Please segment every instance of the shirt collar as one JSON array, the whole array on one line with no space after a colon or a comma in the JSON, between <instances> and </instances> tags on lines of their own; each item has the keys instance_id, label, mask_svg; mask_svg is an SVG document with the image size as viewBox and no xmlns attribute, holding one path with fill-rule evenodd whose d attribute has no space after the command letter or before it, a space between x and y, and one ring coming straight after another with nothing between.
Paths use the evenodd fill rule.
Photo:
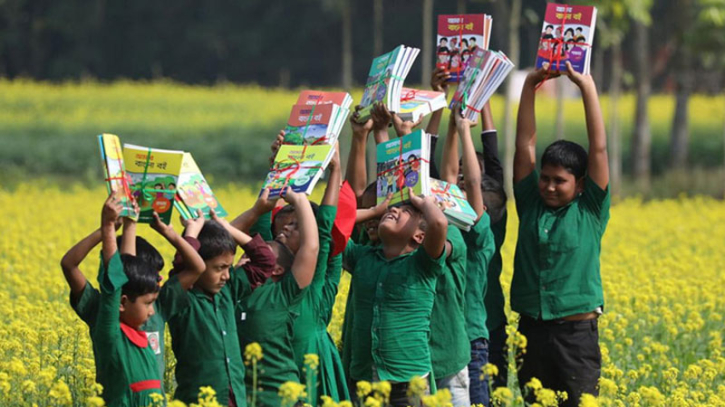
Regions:
<instances>
[{"instance_id":1,"label":"shirt collar","mask_svg":"<svg viewBox=\"0 0 725 407\"><path fill-rule=\"evenodd\" d=\"M122 322L120 324L122 331L127 338L135 345L140 348L146 348L148 345L148 339L145 332L135 329L129 326Z\"/></svg>"}]
</instances>

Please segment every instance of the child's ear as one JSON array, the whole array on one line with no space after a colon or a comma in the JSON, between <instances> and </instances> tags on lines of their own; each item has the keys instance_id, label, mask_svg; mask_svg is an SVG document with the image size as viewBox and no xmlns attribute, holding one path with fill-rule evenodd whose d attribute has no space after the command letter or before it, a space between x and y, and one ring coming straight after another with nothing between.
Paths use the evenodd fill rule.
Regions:
<instances>
[{"instance_id":1,"label":"child's ear","mask_svg":"<svg viewBox=\"0 0 725 407\"><path fill-rule=\"evenodd\" d=\"M577 195L583 193L585 181L585 177L581 177L581 178L577 180L576 185L576 193Z\"/></svg>"},{"instance_id":2,"label":"child's ear","mask_svg":"<svg viewBox=\"0 0 725 407\"><path fill-rule=\"evenodd\" d=\"M124 312L125 310L125 306L129 300L129 299L127 295L123 295L121 296L120 307L120 312Z\"/></svg>"},{"instance_id":3,"label":"child's ear","mask_svg":"<svg viewBox=\"0 0 725 407\"><path fill-rule=\"evenodd\" d=\"M422 244L425 237L425 231L421 230L422 229L417 229L415 233L412 238L418 245L421 245Z\"/></svg>"},{"instance_id":4,"label":"child's ear","mask_svg":"<svg viewBox=\"0 0 725 407\"><path fill-rule=\"evenodd\" d=\"M281 265L276 264L273 272L272 273L273 276L276 276L283 275L285 271L284 267L280 266Z\"/></svg>"}]
</instances>

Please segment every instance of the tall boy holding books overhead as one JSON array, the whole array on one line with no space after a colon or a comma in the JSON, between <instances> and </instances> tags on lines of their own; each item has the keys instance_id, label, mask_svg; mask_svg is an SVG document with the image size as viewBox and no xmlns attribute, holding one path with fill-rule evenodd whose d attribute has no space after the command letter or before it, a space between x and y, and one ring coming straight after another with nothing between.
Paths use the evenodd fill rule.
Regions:
<instances>
[{"instance_id":1,"label":"tall boy holding books overhead","mask_svg":"<svg viewBox=\"0 0 725 407\"><path fill-rule=\"evenodd\" d=\"M578 144L567 141L558 141L547 147L542 156L541 172L536 170L535 92L537 85L548 77L559 76L557 72L536 71L529 74L524 85L518 114L516 148L514 163L514 191L520 223L514 262L514 273L511 288L511 308L520 314L519 331L529 339L527 349L519 375L519 382L522 387L533 377L540 379L544 387L567 392L566 406L577 406L583 393L598 394L597 384L600 375L601 355L599 350L597 320L604 304L600 271L601 240L609 218L610 197L608 188L609 178L605 131L595 84L591 76L576 73L567 60L565 74L581 91L585 109L589 147L589 154Z\"/></svg>"}]
</instances>

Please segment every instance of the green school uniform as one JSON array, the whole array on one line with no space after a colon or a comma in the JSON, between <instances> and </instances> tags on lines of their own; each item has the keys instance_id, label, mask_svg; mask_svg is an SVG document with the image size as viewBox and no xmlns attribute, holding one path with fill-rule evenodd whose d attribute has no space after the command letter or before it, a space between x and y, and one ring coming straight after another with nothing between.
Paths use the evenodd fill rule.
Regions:
<instances>
[{"instance_id":1,"label":"green school uniform","mask_svg":"<svg viewBox=\"0 0 725 407\"><path fill-rule=\"evenodd\" d=\"M440 379L457 373L467 366L470 359L470 348L466 328L466 321L464 313L467 278L466 271L467 248L459 229L454 226L448 226L447 240L451 245L451 251L445 261L445 272L438 277L435 289L435 298L430 319L430 349L432 365L435 379Z\"/></svg>"},{"instance_id":2,"label":"green school uniform","mask_svg":"<svg viewBox=\"0 0 725 407\"><path fill-rule=\"evenodd\" d=\"M468 231L462 231L463 239L468 249L466 259L466 280L465 313L468 341L470 342L480 338L489 339L489 332L487 328L487 309L484 302L487 290L487 281L489 264L495 251L494 238L490 226L490 216L485 212L475 225Z\"/></svg>"},{"instance_id":3,"label":"green school uniform","mask_svg":"<svg viewBox=\"0 0 725 407\"><path fill-rule=\"evenodd\" d=\"M493 236L494 246L495 250L488 266L487 281L488 284L484 301L487 314L486 326L489 332L499 328L506 323L505 306L505 301L503 291L500 280L500 276L502 271L502 259L500 250L505 240L506 232L507 213L505 210L502 217L497 223L491 224L490 228Z\"/></svg>"},{"instance_id":4,"label":"green school uniform","mask_svg":"<svg viewBox=\"0 0 725 407\"><path fill-rule=\"evenodd\" d=\"M107 266L101 261L98 279L101 292L98 301L98 312L91 331L96 368L96 379L103 387L103 398L108 406L147 406L153 402L151 394L164 394L161 388L161 382L155 356L144 333L121 323L119 306L121 301L122 287L128 280L124 272L120 256L117 251L111 258Z\"/></svg>"},{"instance_id":5,"label":"green school uniform","mask_svg":"<svg viewBox=\"0 0 725 407\"><path fill-rule=\"evenodd\" d=\"M428 340L430 333L430 318L433 306L437 278L445 271L445 253L435 259L429 256L422 246L412 252L390 259L385 258L381 247L362 246L349 241L342 260L352 275L351 283L354 290L354 305L355 315L350 343L352 351L350 369L350 379L372 381L374 363L379 379L395 382L407 382L415 375L422 376L432 371Z\"/></svg>"},{"instance_id":6,"label":"green school uniform","mask_svg":"<svg viewBox=\"0 0 725 407\"><path fill-rule=\"evenodd\" d=\"M147 322L141 327L141 331L145 332L150 346L156 357L159 370L159 375L163 380L165 371L164 348L164 342L165 320L162 311L156 302L154 304L155 314L149 318ZM88 325L91 330L95 324L100 296L100 292L87 281L85 286L78 300L74 301L70 297L70 302L71 306L78 316Z\"/></svg>"},{"instance_id":7,"label":"green school uniform","mask_svg":"<svg viewBox=\"0 0 725 407\"><path fill-rule=\"evenodd\" d=\"M172 339L172 346L177 360L176 371L177 390L174 397L188 404L197 401L200 387L209 385L215 390L218 402L223 405L229 404L230 389L233 391L237 405L246 406L246 399L244 383L244 368L238 343L234 312L235 297L250 290L238 277L245 274L241 271L231 270L229 282L217 294L210 296L197 287L187 291L180 290L181 285L169 285L177 277L172 277L162 288L158 301L164 308L182 298L186 298L185 305L172 310L168 323Z\"/></svg>"},{"instance_id":8,"label":"green school uniform","mask_svg":"<svg viewBox=\"0 0 725 407\"><path fill-rule=\"evenodd\" d=\"M292 344L293 323L299 312L299 306L304 290L301 290L291 272L287 272L277 283L271 277L265 284L257 288L252 294L239 297L235 307L238 335L238 347L243 351L249 343L257 342L262 346L263 357L257 364L258 369L257 374L258 379L256 400L257 406L279 406L281 402L278 392L280 386L287 381L300 381ZM247 392L251 399L253 390L253 373L251 364L247 366L246 381ZM240 278L246 279L246 275L239 270Z\"/></svg>"},{"instance_id":9,"label":"green school uniform","mask_svg":"<svg viewBox=\"0 0 725 407\"><path fill-rule=\"evenodd\" d=\"M603 190L587 175L585 179L583 192L570 203L558 209L548 208L541 199L538 188L539 172L535 171L514 186L517 211L520 219L519 234L514 261L514 272L511 290L511 300L512 310L529 317L550 320L575 314L593 311L604 304L600 271L601 240L609 218L610 197L608 188Z\"/></svg>"},{"instance_id":10,"label":"green school uniform","mask_svg":"<svg viewBox=\"0 0 725 407\"><path fill-rule=\"evenodd\" d=\"M307 375L305 371L304 356L308 354L318 355L319 363L317 370L317 386L308 386L307 391L310 400L317 401L320 395L327 395L336 401L349 399L340 357L332 339L327 331L327 326L330 320L341 272L341 262L340 255L335 256L335 261L328 261L331 250L331 232L336 214L336 207L324 205L319 208L317 218L319 241L319 253L314 277L310 285L305 291L301 300L299 317L295 320L294 327L293 344L296 364L299 370L301 382L306 383Z\"/></svg>"}]
</instances>

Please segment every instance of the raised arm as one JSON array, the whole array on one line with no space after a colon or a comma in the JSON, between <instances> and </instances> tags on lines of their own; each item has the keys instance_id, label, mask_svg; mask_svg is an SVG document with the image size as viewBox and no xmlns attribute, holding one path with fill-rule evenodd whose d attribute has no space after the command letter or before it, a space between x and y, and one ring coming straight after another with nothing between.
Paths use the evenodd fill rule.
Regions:
<instances>
[{"instance_id":1,"label":"raised arm","mask_svg":"<svg viewBox=\"0 0 725 407\"><path fill-rule=\"evenodd\" d=\"M389 141L389 136L388 129L392 122L393 115L383 103L376 102L371 112L371 118L373 122L373 126L372 130L376 145L384 142Z\"/></svg>"},{"instance_id":2,"label":"raised arm","mask_svg":"<svg viewBox=\"0 0 725 407\"><path fill-rule=\"evenodd\" d=\"M545 78L546 71L542 69L531 72L527 76L522 91L518 112L517 123L516 146L514 158L514 167L513 171L514 179L514 184L523 179L535 170L536 160L536 129L535 106L535 94L537 85ZM549 76L554 77L559 74L550 71Z\"/></svg>"},{"instance_id":3,"label":"raised arm","mask_svg":"<svg viewBox=\"0 0 725 407\"><path fill-rule=\"evenodd\" d=\"M448 91L448 87L447 80L450 79L450 75L448 71L442 68L437 68L433 71L430 84L433 91L444 92L447 97ZM429 121L426 128L426 133L434 135L439 135L439 128L444 109L440 109L431 113Z\"/></svg>"},{"instance_id":4,"label":"raised arm","mask_svg":"<svg viewBox=\"0 0 725 407\"><path fill-rule=\"evenodd\" d=\"M334 145L335 150L333 157L328 165L329 173L329 178L321 204L322 205L337 206L338 204L340 189L342 184L340 163L339 142Z\"/></svg>"},{"instance_id":5,"label":"raised arm","mask_svg":"<svg viewBox=\"0 0 725 407\"><path fill-rule=\"evenodd\" d=\"M451 111L451 119L450 117L446 138L444 142L443 157L440 176L443 181L455 184L457 180L459 168L458 147L458 140L455 119L456 113L459 109L458 105L455 105Z\"/></svg>"},{"instance_id":6,"label":"raised arm","mask_svg":"<svg viewBox=\"0 0 725 407\"><path fill-rule=\"evenodd\" d=\"M154 221L150 226L160 234L174 247L183 260L182 267L176 274L183 289L187 290L191 288L204 271L206 267L204 261L192 245L175 231L171 225L167 225L162 222L156 212L153 213ZM200 212L197 218L184 221L186 227L185 236L196 239L204 223L204 217Z\"/></svg>"},{"instance_id":7,"label":"raised arm","mask_svg":"<svg viewBox=\"0 0 725 407\"><path fill-rule=\"evenodd\" d=\"M378 204L370 208L361 209L357 209L356 214L356 218L355 223L357 224L365 222L369 220L381 218L387 211L389 203L393 196L393 193L388 193L385 200Z\"/></svg>"},{"instance_id":8,"label":"raised arm","mask_svg":"<svg viewBox=\"0 0 725 407\"><path fill-rule=\"evenodd\" d=\"M295 256L291 271L300 289L307 287L311 282L315 271L319 249L319 237L314 214L306 195L294 192L288 187L283 197L288 203L294 205L297 222L300 234L300 246Z\"/></svg>"},{"instance_id":9,"label":"raised arm","mask_svg":"<svg viewBox=\"0 0 725 407\"><path fill-rule=\"evenodd\" d=\"M483 154L484 172L486 174L495 180L502 186L504 182L504 171L498 153L498 145L497 132L493 120L489 101L484 106L483 110L481 114L482 120L482 125L481 140L483 149L482 154Z\"/></svg>"},{"instance_id":10,"label":"raised arm","mask_svg":"<svg viewBox=\"0 0 725 407\"><path fill-rule=\"evenodd\" d=\"M70 288L72 298L77 299L87 284L87 280L79 267L82 262L87 256L89 252L101 242L101 229L97 229L77 243L64 255L61 261L61 267L65 278Z\"/></svg>"},{"instance_id":11,"label":"raised arm","mask_svg":"<svg viewBox=\"0 0 725 407\"><path fill-rule=\"evenodd\" d=\"M462 149L462 161L464 182L467 200L477 215L477 221L484 214L484 202L481 187L481 170L479 166L474 145L471 136L471 128L476 124L463 117L456 108L454 119L457 129L461 139Z\"/></svg>"},{"instance_id":12,"label":"raised arm","mask_svg":"<svg viewBox=\"0 0 725 407\"><path fill-rule=\"evenodd\" d=\"M277 202L277 199L269 200L269 189L265 188L261 193L253 207L239 215L230 223L233 227L246 233L250 233L251 228L259 219L263 215L271 211L275 206Z\"/></svg>"},{"instance_id":13,"label":"raised arm","mask_svg":"<svg viewBox=\"0 0 725 407\"><path fill-rule=\"evenodd\" d=\"M416 195L410 187L409 192L411 204L421 211L427 225L422 245L427 254L432 258L436 259L445 253L446 257L451 253L450 245L447 241L447 232L448 222L444 214L435 202L435 198L431 196L422 197Z\"/></svg>"},{"instance_id":14,"label":"raised arm","mask_svg":"<svg viewBox=\"0 0 725 407\"><path fill-rule=\"evenodd\" d=\"M105 268L107 267L111 258L118 250L116 239L116 229L115 225L120 215L122 205L121 201L118 197L116 191L112 191L104 203L101 216L101 227L100 227L102 247L102 256Z\"/></svg>"},{"instance_id":15,"label":"raised arm","mask_svg":"<svg viewBox=\"0 0 725 407\"><path fill-rule=\"evenodd\" d=\"M595 83L592 76L580 74L573 69L569 61L566 61L567 71L567 75L573 83L577 85L581 91L583 101L585 110L589 146L588 161L588 175L602 190L606 189L609 183L609 169L606 139L606 133Z\"/></svg>"},{"instance_id":16,"label":"raised arm","mask_svg":"<svg viewBox=\"0 0 725 407\"><path fill-rule=\"evenodd\" d=\"M360 106L356 106L354 111L350 118L350 122L352 130L352 140L347 164L346 175L346 179L350 185L358 199L362 196L367 185L366 150L368 135L372 129L373 123L372 118L361 124L356 121L359 117Z\"/></svg>"},{"instance_id":17,"label":"raised arm","mask_svg":"<svg viewBox=\"0 0 725 407\"><path fill-rule=\"evenodd\" d=\"M231 235L237 244L241 247L249 243L252 239L249 235L234 227L230 223L224 219L217 216L216 212L212 210L211 215L212 220L216 221L226 229Z\"/></svg>"}]
</instances>

